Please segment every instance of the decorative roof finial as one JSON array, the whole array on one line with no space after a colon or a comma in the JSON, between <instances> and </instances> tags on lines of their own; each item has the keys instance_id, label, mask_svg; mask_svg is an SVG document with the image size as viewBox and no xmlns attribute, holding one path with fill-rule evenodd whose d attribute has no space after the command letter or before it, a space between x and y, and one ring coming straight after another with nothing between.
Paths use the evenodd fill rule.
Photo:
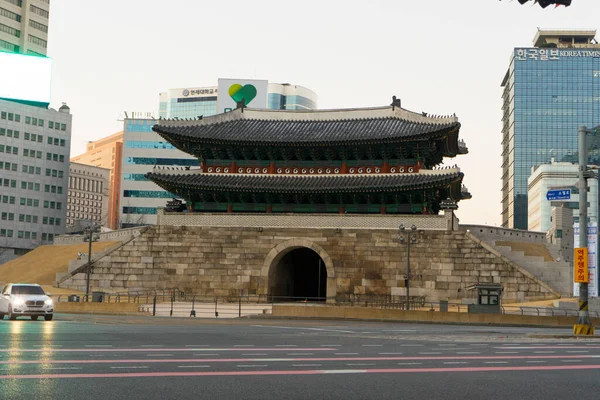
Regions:
<instances>
[{"instance_id":1,"label":"decorative roof finial","mask_svg":"<svg viewBox=\"0 0 600 400\"><path fill-rule=\"evenodd\" d=\"M393 108L394 111L395 107L401 107L401 99L397 98L394 94L394 96L392 96L392 101L391 105Z\"/></svg>"}]
</instances>

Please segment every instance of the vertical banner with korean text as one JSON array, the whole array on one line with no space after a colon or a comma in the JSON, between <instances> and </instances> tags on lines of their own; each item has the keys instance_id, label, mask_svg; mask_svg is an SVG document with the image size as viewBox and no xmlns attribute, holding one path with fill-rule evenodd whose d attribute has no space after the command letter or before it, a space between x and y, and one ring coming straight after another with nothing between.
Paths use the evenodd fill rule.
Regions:
<instances>
[{"instance_id":1,"label":"vertical banner with korean text","mask_svg":"<svg viewBox=\"0 0 600 400\"><path fill-rule=\"evenodd\" d=\"M597 222L591 222L588 226L588 270L589 278L588 293L589 297L598 297L597 263L598 262L597 249L598 226ZM574 223L574 247L578 249L580 243L579 236L579 223ZM579 283L574 283L573 290L574 296L579 296Z\"/></svg>"}]
</instances>

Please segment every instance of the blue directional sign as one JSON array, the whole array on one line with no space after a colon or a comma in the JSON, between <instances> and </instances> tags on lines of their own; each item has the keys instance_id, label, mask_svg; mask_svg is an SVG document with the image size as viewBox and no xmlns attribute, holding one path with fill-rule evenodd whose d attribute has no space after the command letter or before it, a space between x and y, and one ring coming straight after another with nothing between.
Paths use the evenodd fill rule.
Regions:
<instances>
[{"instance_id":1,"label":"blue directional sign","mask_svg":"<svg viewBox=\"0 0 600 400\"><path fill-rule=\"evenodd\" d=\"M571 197L571 190L569 189L562 189L558 190L549 190L546 195L547 200L551 201L556 200L569 200Z\"/></svg>"}]
</instances>

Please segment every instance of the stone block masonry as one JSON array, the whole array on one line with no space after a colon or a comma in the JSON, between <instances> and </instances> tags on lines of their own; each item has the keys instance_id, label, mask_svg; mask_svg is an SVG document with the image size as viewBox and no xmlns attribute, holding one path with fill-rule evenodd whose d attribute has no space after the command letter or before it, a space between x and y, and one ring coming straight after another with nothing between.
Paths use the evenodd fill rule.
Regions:
<instances>
[{"instance_id":1,"label":"stone block masonry","mask_svg":"<svg viewBox=\"0 0 600 400\"><path fill-rule=\"evenodd\" d=\"M174 288L204 296L236 296L241 292L251 295L269 295L269 282L276 266L285 254L292 250L304 247L314 250L321 258L326 269L326 294L328 298L352 294L399 295L404 294L407 257L407 246L398 242L396 229L351 229L280 227L269 228L249 227L171 226L151 226L129 243L103 258L94 265L91 284L93 291L117 292ZM476 283L501 283L504 287L503 301L520 301L558 298L559 294L543 282L499 254L484 246L465 231L450 231L431 230L417 232L417 242L411 245L411 293L425 296L430 301L474 297L465 288ZM61 287L85 291L85 275L80 273L62 283Z\"/></svg>"}]
</instances>

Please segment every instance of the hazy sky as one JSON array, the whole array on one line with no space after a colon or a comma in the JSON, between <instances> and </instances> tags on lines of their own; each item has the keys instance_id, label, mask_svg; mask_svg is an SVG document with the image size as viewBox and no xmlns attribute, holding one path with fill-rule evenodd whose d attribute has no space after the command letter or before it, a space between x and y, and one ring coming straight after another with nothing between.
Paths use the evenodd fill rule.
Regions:
<instances>
[{"instance_id":1,"label":"hazy sky","mask_svg":"<svg viewBox=\"0 0 600 400\"><path fill-rule=\"evenodd\" d=\"M281 83L287 82L308 87L319 94L319 108L339 108L389 105L392 95L401 98L403 107L413 111L440 115L456 113L462 125L461 136L469 146L469 155L446 160L446 165L458 164L465 174L464 183L473 195L473 199L461 202L458 213L461 223L500 224L501 155L501 81L507 69L513 47L530 47L537 28L599 28L600 0L574 0L571 7L558 9L519 4L516 0L304 0L300 1L262 0L245 1L191 0L51 0L48 55L54 59L52 107L68 102L73 116L71 156L85 152L85 143L122 130L118 117L125 111L152 111L157 115L159 92L172 88L215 85L218 78L256 78Z\"/></svg>"}]
</instances>

